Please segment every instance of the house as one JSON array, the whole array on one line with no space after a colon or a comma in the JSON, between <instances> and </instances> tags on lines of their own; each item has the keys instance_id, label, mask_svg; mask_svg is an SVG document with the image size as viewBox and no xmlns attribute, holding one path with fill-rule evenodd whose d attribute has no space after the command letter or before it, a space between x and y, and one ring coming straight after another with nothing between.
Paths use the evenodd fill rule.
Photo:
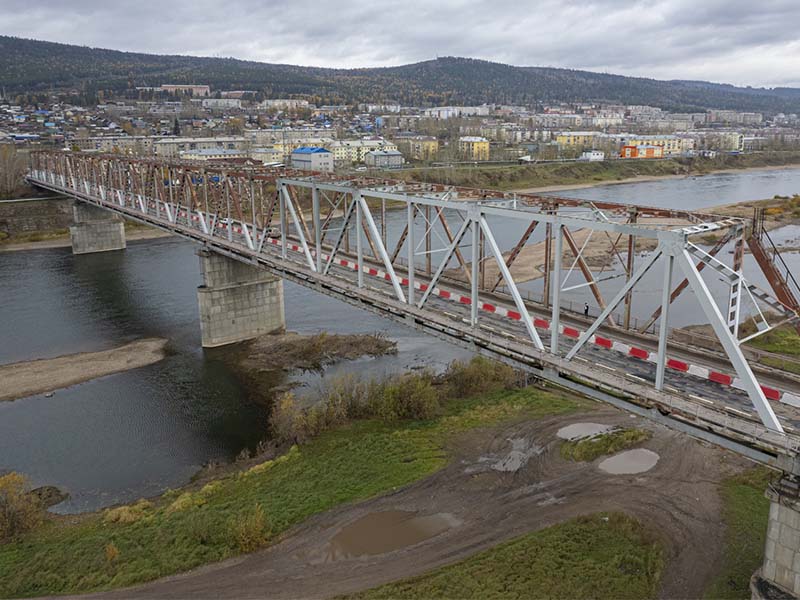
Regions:
<instances>
[{"instance_id":1,"label":"house","mask_svg":"<svg viewBox=\"0 0 800 600\"><path fill-rule=\"evenodd\" d=\"M290 155L291 167L297 169L317 171L333 171L334 165L333 155L329 150L318 147L301 147L294 150Z\"/></svg>"}]
</instances>

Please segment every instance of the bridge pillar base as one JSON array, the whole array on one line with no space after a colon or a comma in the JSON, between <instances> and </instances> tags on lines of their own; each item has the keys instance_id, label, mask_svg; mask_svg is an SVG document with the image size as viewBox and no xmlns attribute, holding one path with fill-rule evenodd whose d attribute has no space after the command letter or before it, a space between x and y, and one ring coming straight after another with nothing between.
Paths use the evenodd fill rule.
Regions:
<instances>
[{"instance_id":1,"label":"bridge pillar base","mask_svg":"<svg viewBox=\"0 0 800 600\"><path fill-rule=\"evenodd\" d=\"M204 284L197 288L200 317L202 347L215 347L242 341L284 329L285 325L283 281L266 271L201 248L198 252Z\"/></svg>"},{"instance_id":2,"label":"bridge pillar base","mask_svg":"<svg viewBox=\"0 0 800 600\"><path fill-rule=\"evenodd\" d=\"M770 485L765 494L771 501L766 541L765 557L762 569L754 575L751 587L754 597L758 597L770 589L781 591L785 597L800 598L800 484L795 476L784 476L778 484Z\"/></svg>"},{"instance_id":3,"label":"bridge pillar base","mask_svg":"<svg viewBox=\"0 0 800 600\"><path fill-rule=\"evenodd\" d=\"M72 251L75 255L126 249L126 242L123 219L107 211L92 205L76 201L73 207L73 219L75 224L69 227Z\"/></svg>"}]
</instances>

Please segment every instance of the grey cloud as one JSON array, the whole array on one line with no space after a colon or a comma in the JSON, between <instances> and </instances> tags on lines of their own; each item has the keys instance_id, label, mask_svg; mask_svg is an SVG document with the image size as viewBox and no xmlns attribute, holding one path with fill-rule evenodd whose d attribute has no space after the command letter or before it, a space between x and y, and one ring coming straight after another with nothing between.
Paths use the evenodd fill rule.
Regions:
<instances>
[{"instance_id":1,"label":"grey cloud","mask_svg":"<svg viewBox=\"0 0 800 600\"><path fill-rule=\"evenodd\" d=\"M62 42L145 52L235 57L252 60L332 67L392 66L447 55L458 55L523 65L555 66L661 78L704 79L749 85L800 85L797 24L800 20L800 3L794 0L651 0L646 2L623 0L550 0L528 1L493 0L387 1L383 2L304 0L283 3L272 0L144 0L117 2L106 0L0 0L0 33Z\"/></svg>"}]
</instances>

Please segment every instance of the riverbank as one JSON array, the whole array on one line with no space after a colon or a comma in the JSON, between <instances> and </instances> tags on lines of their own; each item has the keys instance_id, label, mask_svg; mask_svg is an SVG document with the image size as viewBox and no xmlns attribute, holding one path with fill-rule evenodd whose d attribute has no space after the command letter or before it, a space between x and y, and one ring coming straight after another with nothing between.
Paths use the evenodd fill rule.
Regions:
<instances>
[{"instance_id":1,"label":"riverbank","mask_svg":"<svg viewBox=\"0 0 800 600\"><path fill-rule=\"evenodd\" d=\"M0 365L0 379L3 383L0 393L0 401L8 401L49 392L88 381L100 377L149 365L164 359L167 340L158 338L146 338L109 350L71 354L49 359L43 359Z\"/></svg>"},{"instance_id":2,"label":"riverbank","mask_svg":"<svg viewBox=\"0 0 800 600\"><path fill-rule=\"evenodd\" d=\"M447 397L433 416L421 419L365 416L339 423L274 458L245 461L238 471L216 479L204 480L154 499L93 514L59 519L0 548L0 597L19 597L127 588L104 596L115 598L204 597L229 598L260 595L266 588L274 598L328 597L359 592L397 580L414 577L489 550L490 556L507 556L509 547L491 548L528 533L523 544L539 548L542 556L561 556L563 548L572 548L568 560L603 575L603 588L611 591L633 586L646 596L699 597L721 575L731 546L747 555L747 564L760 559L757 550L734 539L726 545L725 507L719 485L747 468L746 461L655 424L563 392L538 388L509 389L506 368L485 364L458 367L435 384ZM651 469L631 475L612 475L597 466L602 459L579 461L562 457L560 433L566 426L589 422L609 428L647 429L650 438L636 443L659 457ZM395 510L437 525L416 544L383 518ZM369 520L375 521L368 534L370 545L391 550L359 551L339 545L357 543L350 531ZM331 394L316 419L353 403L354 395ZM593 550L605 546L610 534L628 559L623 570L611 555ZM418 396L431 382L421 375L404 375L404 389ZM570 531L588 519L594 525L578 528L586 535L579 545L568 544L558 531ZM546 568L538 590L558 589L560 573ZM525 583L521 561L505 561L513 582ZM217 564L135 588L127 587L210 563ZM381 404L409 397L392 395L396 382L384 388ZM602 511L622 513L610 532Z\"/></svg>"},{"instance_id":3,"label":"riverbank","mask_svg":"<svg viewBox=\"0 0 800 600\"><path fill-rule=\"evenodd\" d=\"M800 165L800 151L769 152L735 155L721 155L714 158L674 158L659 160L618 160L591 162L542 163L514 166L472 166L459 169L416 169L398 173L401 179L488 189L497 189L513 191L556 191L616 183L642 181L658 178L673 178L704 175L722 171L740 171L779 167L794 167Z\"/></svg>"},{"instance_id":4,"label":"riverbank","mask_svg":"<svg viewBox=\"0 0 800 600\"><path fill-rule=\"evenodd\" d=\"M641 175L612 181L598 182L590 182L579 184L568 184L550 185L538 187L524 188L509 190L521 193L546 193L572 190L587 189L602 186L609 186L667 180L693 178L722 173L741 173L753 171L768 171L792 169L800 168L800 157L798 163L794 164L770 166L759 166L740 168L720 169L699 173L674 174L668 175Z\"/></svg>"},{"instance_id":5,"label":"riverbank","mask_svg":"<svg viewBox=\"0 0 800 600\"><path fill-rule=\"evenodd\" d=\"M71 247L69 232L57 231L55 232L37 232L28 236L17 236L0 241L0 253L5 252L25 251L42 249L61 248L67 248ZM157 229L148 227L131 229L126 227L125 237L127 242L162 238L169 237L170 233Z\"/></svg>"}]
</instances>

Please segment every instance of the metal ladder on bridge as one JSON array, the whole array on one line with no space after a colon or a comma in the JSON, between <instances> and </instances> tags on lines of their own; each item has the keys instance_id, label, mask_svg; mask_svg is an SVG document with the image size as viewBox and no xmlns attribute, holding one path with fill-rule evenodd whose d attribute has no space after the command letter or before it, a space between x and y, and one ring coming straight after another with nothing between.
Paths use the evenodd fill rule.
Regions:
<instances>
[{"instance_id":1,"label":"metal ladder on bridge","mask_svg":"<svg viewBox=\"0 0 800 600\"><path fill-rule=\"evenodd\" d=\"M781 312L785 312L788 308L795 316L800 315L800 286L765 228L765 209L755 208L751 232L747 239L747 244L766 277L777 299L782 306ZM795 320L794 325L796 330L800 333L800 320Z\"/></svg>"}]
</instances>

